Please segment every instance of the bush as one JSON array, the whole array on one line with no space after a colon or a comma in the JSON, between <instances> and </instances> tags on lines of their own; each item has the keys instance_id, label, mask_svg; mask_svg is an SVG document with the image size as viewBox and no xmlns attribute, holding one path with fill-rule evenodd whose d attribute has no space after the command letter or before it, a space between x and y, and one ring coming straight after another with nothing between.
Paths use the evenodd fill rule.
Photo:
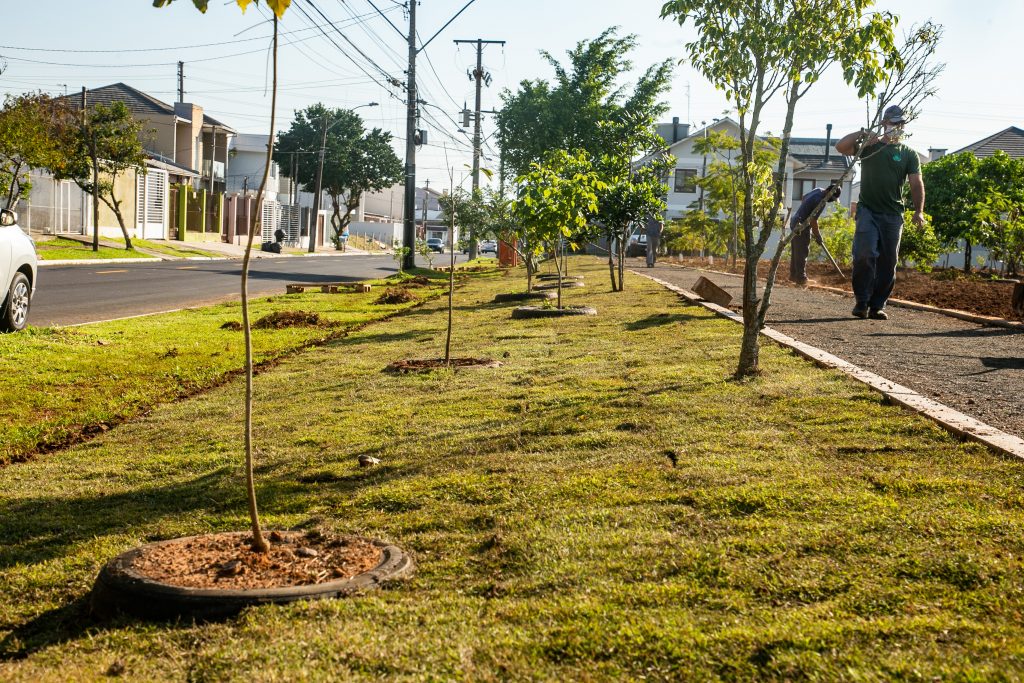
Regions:
<instances>
[{"instance_id":1,"label":"bush","mask_svg":"<svg viewBox=\"0 0 1024 683\"><path fill-rule=\"evenodd\" d=\"M840 266L847 267L852 263L852 254L853 238L855 230L855 221L846 208L839 205L834 205L830 212L820 217L818 221L819 230L826 247ZM823 252L817 243L812 239L809 255L810 259L817 261L827 260Z\"/></svg>"},{"instance_id":2,"label":"bush","mask_svg":"<svg viewBox=\"0 0 1024 683\"><path fill-rule=\"evenodd\" d=\"M899 259L901 265L906 266L912 262L916 269L922 272L930 272L936 260L944 250L934 232L931 217L926 213L924 225L920 227L914 224L912 220L913 212L907 211L904 215L904 224Z\"/></svg>"}]
</instances>

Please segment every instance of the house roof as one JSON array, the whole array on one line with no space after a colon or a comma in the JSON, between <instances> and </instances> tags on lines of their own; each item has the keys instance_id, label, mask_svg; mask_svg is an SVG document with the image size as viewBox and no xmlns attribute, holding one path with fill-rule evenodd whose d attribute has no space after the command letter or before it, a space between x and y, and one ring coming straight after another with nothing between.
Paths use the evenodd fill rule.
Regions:
<instances>
[{"instance_id":1,"label":"house roof","mask_svg":"<svg viewBox=\"0 0 1024 683\"><path fill-rule=\"evenodd\" d=\"M841 173L847 170L850 165L850 160L835 149L835 140L829 146L828 163L825 162L826 145L830 142L825 138L793 137L790 141L789 154L803 163L806 167L804 171L808 172L827 171Z\"/></svg>"},{"instance_id":2,"label":"house roof","mask_svg":"<svg viewBox=\"0 0 1024 683\"><path fill-rule=\"evenodd\" d=\"M175 112L174 106L160 100L122 82L118 82L110 85L86 91L87 105L102 104L108 106L116 102L123 102L134 115L144 116L156 114L174 116ZM215 126L223 129L227 132L234 133L234 129L204 113L203 118L204 125ZM63 96L72 108L77 109L81 108L81 98L79 94Z\"/></svg>"},{"instance_id":3,"label":"house roof","mask_svg":"<svg viewBox=\"0 0 1024 683\"><path fill-rule=\"evenodd\" d=\"M970 151L978 157L992 157L996 151L1004 151L1012 158L1024 158L1024 130L1015 126L1011 126L1003 130L961 149L956 152Z\"/></svg>"}]
</instances>

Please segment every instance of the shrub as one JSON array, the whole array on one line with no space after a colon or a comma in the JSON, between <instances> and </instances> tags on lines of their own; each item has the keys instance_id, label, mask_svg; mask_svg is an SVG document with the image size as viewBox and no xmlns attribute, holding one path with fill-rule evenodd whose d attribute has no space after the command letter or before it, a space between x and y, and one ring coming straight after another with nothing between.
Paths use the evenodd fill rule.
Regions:
<instances>
[{"instance_id":1,"label":"shrub","mask_svg":"<svg viewBox=\"0 0 1024 683\"><path fill-rule=\"evenodd\" d=\"M934 232L930 214L925 214L925 224L919 227L912 222L913 212L907 211L904 215L904 225L899 258L901 265L906 266L912 262L916 269L922 272L930 272L936 260L944 250Z\"/></svg>"}]
</instances>

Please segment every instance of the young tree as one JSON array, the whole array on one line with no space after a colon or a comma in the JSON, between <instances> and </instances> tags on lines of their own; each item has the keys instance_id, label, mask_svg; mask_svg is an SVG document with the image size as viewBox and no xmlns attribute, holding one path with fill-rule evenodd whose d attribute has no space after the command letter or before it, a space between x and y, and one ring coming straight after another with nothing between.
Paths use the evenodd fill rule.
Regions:
<instances>
[{"instance_id":1,"label":"young tree","mask_svg":"<svg viewBox=\"0 0 1024 683\"><path fill-rule=\"evenodd\" d=\"M552 244L565 238L571 239L578 232L587 228L589 216L598 213L598 196L608 188L595 171L587 153L581 150L573 154L559 150L549 155L544 164L533 164L530 171L517 179L519 190L517 199L513 204L513 214L522 227L524 239L538 248L545 243ZM562 271L558 268L558 308L562 308ZM532 275L528 272L528 289L532 289Z\"/></svg>"},{"instance_id":2,"label":"young tree","mask_svg":"<svg viewBox=\"0 0 1024 683\"><path fill-rule=\"evenodd\" d=\"M252 547L254 551L264 553L269 552L269 545L263 535L259 517L254 478L252 432L253 400L253 361L251 331L248 301L248 275L254 236L260 232L261 211L254 211L244 257L241 280L241 297L245 346L245 375L246 381L245 404L245 462L246 484L252 535ZM270 136L274 133L277 91L278 22L290 4L290 0L264 0L273 12L271 111L270 109ZM256 206L261 205L272 162L272 148L268 145L264 171L256 197ZM193 0L193 4L204 13L209 0ZM174 0L153 0L154 6L162 8ZM235 0L243 11L254 0Z\"/></svg>"},{"instance_id":3,"label":"young tree","mask_svg":"<svg viewBox=\"0 0 1024 683\"><path fill-rule=\"evenodd\" d=\"M60 167L62 161L62 147L59 141L66 137L62 129L70 120L59 103L43 93L7 97L0 113L0 206L11 210L19 200L28 196L30 190L29 173L31 169Z\"/></svg>"},{"instance_id":4,"label":"young tree","mask_svg":"<svg viewBox=\"0 0 1024 683\"><path fill-rule=\"evenodd\" d=\"M838 63L847 82L855 85L862 97L873 92L885 77L886 69L897 65L899 58L893 39L894 18L891 14L867 12L873 0L795 0L785 3L774 0L671 0L663 5L662 16L673 18L683 25L689 22L699 31L696 38L684 46L691 64L734 103L739 114L741 174L743 192L742 223L745 251L742 346L736 374L739 378L759 373L759 337L768 309L774 273L770 273L763 298L758 295L757 265L774 230L780 227L789 146L797 104L830 66ZM766 106L781 95L786 105L771 210L762 228L755 235L753 160Z\"/></svg>"},{"instance_id":5,"label":"young tree","mask_svg":"<svg viewBox=\"0 0 1024 683\"><path fill-rule=\"evenodd\" d=\"M664 179L675 164L675 159L664 151L664 142L654 131L654 121L649 112L640 113L622 112L618 121L604 123L600 128L603 138L605 151L597 161L596 168L605 186L599 197L600 211L596 219L603 227L609 250L608 261L613 291L624 291L624 267L628 239L634 226L643 223L649 216L660 216L666 207L664 198L669 191ZM613 244L616 252L617 266L613 261Z\"/></svg>"},{"instance_id":6,"label":"young tree","mask_svg":"<svg viewBox=\"0 0 1024 683\"><path fill-rule=\"evenodd\" d=\"M126 104L118 101L110 105L96 104L80 114L80 125L65 124L60 125L65 137L60 141L62 152L49 169L57 180L72 180L85 192L93 196L93 249L98 250L99 232L98 205L101 200L114 213L129 251L133 248L122 211L122 199L116 189L118 176L127 171L145 172L146 155L140 137L143 133L143 125L134 119Z\"/></svg>"},{"instance_id":7,"label":"young tree","mask_svg":"<svg viewBox=\"0 0 1024 683\"><path fill-rule=\"evenodd\" d=\"M331 219L333 234L332 239L340 249L339 237L358 209L364 193L378 191L397 183L402 177L403 165L391 147L391 134L380 129L364 130L362 119L351 110L341 109L330 110L322 104L316 104L297 112L288 131L279 135L274 153L274 160L278 162L286 176L292 173L292 159L294 154L297 170L296 179L306 191L315 192L321 152L324 148L324 157L321 186L331 199L333 213Z\"/></svg>"}]
</instances>

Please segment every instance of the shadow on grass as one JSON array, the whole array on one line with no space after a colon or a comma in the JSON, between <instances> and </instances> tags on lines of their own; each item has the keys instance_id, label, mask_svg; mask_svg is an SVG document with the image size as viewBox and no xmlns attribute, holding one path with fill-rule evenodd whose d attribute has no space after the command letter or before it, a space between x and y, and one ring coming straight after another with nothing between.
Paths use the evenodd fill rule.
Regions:
<instances>
[{"instance_id":1,"label":"shadow on grass","mask_svg":"<svg viewBox=\"0 0 1024 683\"><path fill-rule=\"evenodd\" d=\"M45 612L11 630L0 642L0 662L24 659L36 652L54 645L60 645L80 638L91 632L103 629L98 621L92 617L89 607L89 595L78 598L66 605Z\"/></svg>"},{"instance_id":2,"label":"shadow on grass","mask_svg":"<svg viewBox=\"0 0 1024 683\"><path fill-rule=\"evenodd\" d=\"M670 313L658 313L639 320L623 324L627 331L640 331L655 327L673 324L673 323L707 319L704 317L686 313L668 314Z\"/></svg>"}]
</instances>

